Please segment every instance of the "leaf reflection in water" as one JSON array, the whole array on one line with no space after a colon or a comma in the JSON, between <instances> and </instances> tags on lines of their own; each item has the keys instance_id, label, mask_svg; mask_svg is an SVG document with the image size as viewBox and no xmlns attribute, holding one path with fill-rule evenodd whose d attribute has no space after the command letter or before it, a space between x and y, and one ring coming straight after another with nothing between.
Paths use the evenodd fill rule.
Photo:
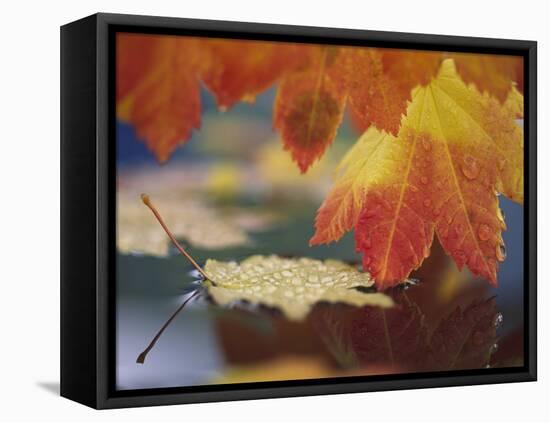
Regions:
<instances>
[{"instance_id":1,"label":"leaf reflection in water","mask_svg":"<svg viewBox=\"0 0 550 423\"><path fill-rule=\"evenodd\" d=\"M236 381L242 374L243 380L260 373L262 368L268 374L275 362L288 371L286 364L292 363L291 367L301 360L311 359L316 363L324 363L318 377L336 377L344 375L361 375L469 369L479 369L489 367L497 345L496 299L485 294L479 295L478 285L469 280L469 286L457 291L456 296L444 298L445 303L436 307L439 311L426 314L421 306L424 294L435 301L433 293L421 282L406 289L398 288L387 292L393 299L396 305L390 309L366 306L360 308L339 304L318 304L303 323L290 321L281 314L265 310L271 317L273 330L268 337L249 326L243 325L241 321L256 318L258 311L254 312L235 309L219 315L217 319L217 331L225 357L229 365L230 381ZM235 319L234 314L239 314L240 319ZM476 294L472 300L472 289ZM429 281L435 286L437 281Z\"/></svg>"}]
</instances>

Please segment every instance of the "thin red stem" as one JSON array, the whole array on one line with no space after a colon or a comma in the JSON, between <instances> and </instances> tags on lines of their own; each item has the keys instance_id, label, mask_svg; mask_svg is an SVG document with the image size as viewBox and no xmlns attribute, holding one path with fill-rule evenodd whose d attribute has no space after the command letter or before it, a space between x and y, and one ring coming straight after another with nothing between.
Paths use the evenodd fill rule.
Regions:
<instances>
[{"instance_id":1,"label":"thin red stem","mask_svg":"<svg viewBox=\"0 0 550 423\"><path fill-rule=\"evenodd\" d=\"M174 245L179 251L183 255L188 259L188 260L195 268L204 278L210 280L214 284L216 283L211 279L208 276L198 263L190 256L178 242L165 223L163 219L156 208L152 203L148 195L142 193L141 198L143 202L152 212L168 236Z\"/></svg>"}]
</instances>

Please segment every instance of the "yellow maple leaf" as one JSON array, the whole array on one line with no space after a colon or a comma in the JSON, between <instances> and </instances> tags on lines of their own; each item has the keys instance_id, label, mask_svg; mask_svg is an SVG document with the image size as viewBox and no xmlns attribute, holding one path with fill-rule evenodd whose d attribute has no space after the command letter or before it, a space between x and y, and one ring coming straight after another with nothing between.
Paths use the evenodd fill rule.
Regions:
<instances>
[{"instance_id":1,"label":"yellow maple leaf","mask_svg":"<svg viewBox=\"0 0 550 423\"><path fill-rule=\"evenodd\" d=\"M363 255L363 264L374 276L379 287L393 286L403 280L428 257L435 232L447 253L451 255L459 267L466 265L473 271L496 284L497 262L504 259L501 232L505 227L498 205L497 191L518 202L523 202L523 133L515 121L514 109L502 105L495 99L464 83L458 75L453 59L443 61L438 76L426 86L416 88L397 137L369 129L341 163L341 170L334 187L319 210L315 225L317 230L311 241L313 245L334 241L355 226L356 247Z\"/></svg>"}]
</instances>

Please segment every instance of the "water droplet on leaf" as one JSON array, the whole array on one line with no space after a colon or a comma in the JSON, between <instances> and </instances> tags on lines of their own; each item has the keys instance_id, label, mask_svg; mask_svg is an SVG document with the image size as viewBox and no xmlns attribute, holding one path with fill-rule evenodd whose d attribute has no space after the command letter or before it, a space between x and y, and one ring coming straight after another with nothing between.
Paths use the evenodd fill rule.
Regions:
<instances>
[{"instance_id":1,"label":"water droplet on leaf","mask_svg":"<svg viewBox=\"0 0 550 423\"><path fill-rule=\"evenodd\" d=\"M496 257L498 261L502 262L505 260L506 256L506 250L504 245L502 244L498 244L495 251L496 253Z\"/></svg>"},{"instance_id":2,"label":"water droplet on leaf","mask_svg":"<svg viewBox=\"0 0 550 423\"><path fill-rule=\"evenodd\" d=\"M455 251L454 255L457 262L457 264L462 265L466 263L466 255L462 250L458 250L456 251Z\"/></svg>"},{"instance_id":3,"label":"water droplet on leaf","mask_svg":"<svg viewBox=\"0 0 550 423\"><path fill-rule=\"evenodd\" d=\"M488 225L484 224L480 224L478 230L478 236L481 241L486 241L490 238L491 234L491 231Z\"/></svg>"},{"instance_id":4,"label":"water droplet on leaf","mask_svg":"<svg viewBox=\"0 0 550 423\"><path fill-rule=\"evenodd\" d=\"M377 273L380 269L380 263L375 259L371 258L371 260L369 264L369 270L373 273Z\"/></svg>"},{"instance_id":5,"label":"water droplet on leaf","mask_svg":"<svg viewBox=\"0 0 550 423\"><path fill-rule=\"evenodd\" d=\"M500 327L503 322L503 314L499 312L499 313L496 314L494 321L494 325L496 328Z\"/></svg>"},{"instance_id":6,"label":"water droplet on leaf","mask_svg":"<svg viewBox=\"0 0 550 423\"><path fill-rule=\"evenodd\" d=\"M363 248L367 249L371 248L372 244L372 242L371 237L367 235L363 240L362 245Z\"/></svg>"},{"instance_id":7,"label":"water droplet on leaf","mask_svg":"<svg viewBox=\"0 0 550 423\"><path fill-rule=\"evenodd\" d=\"M457 223L454 228L456 235L460 235L462 234L464 229L462 224L461 223Z\"/></svg>"},{"instance_id":8,"label":"water droplet on leaf","mask_svg":"<svg viewBox=\"0 0 550 423\"><path fill-rule=\"evenodd\" d=\"M469 155L468 155L464 157L461 169L466 178L472 180L478 177L479 173L479 167L475 158Z\"/></svg>"},{"instance_id":9,"label":"water droplet on leaf","mask_svg":"<svg viewBox=\"0 0 550 423\"><path fill-rule=\"evenodd\" d=\"M431 150L431 142L425 138L423 138L422 141L422 146L426 152Z\"/></svg>"}]
</instances>

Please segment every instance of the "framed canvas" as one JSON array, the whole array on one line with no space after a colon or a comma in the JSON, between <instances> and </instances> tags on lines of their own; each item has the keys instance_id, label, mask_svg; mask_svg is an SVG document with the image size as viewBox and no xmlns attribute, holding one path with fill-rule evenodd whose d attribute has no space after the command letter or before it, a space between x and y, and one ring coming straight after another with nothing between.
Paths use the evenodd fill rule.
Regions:
<instances>
[{"instance_id":1,"label":"framed canvas","mask_svg":"<svg viewBox=\"0 0 550 423\"><path fill-rule=\"evenodd\" d=\"M525 381L536 380L536 42L106 14L97 14L61 27L61 395L92 407L105 408Z\"/></svg>"}]
</instances>

